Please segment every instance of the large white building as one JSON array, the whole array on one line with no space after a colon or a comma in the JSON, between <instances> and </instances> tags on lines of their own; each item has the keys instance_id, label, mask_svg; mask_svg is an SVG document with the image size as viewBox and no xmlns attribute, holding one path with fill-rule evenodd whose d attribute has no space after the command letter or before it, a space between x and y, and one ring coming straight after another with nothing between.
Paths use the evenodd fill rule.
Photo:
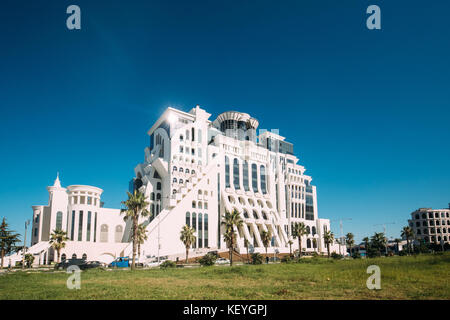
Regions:
<instances>
[{"instance_id":1,"label":"large white building","mask_svg":"<svg viewBox=\"0 0 450 320\"><path fill-rule=\"evenodd\" d=\"M211 115L198 106L187 113L173 108L168 108L148 131L150 141L146 148L144 161L135 167L135 177L130 183L130 190L139 189L149 198L151 217L141 218L140 222L146 224L149 239L140 247L145 257L166 256L172 259L185 257L185 247L179 238L182 226L187 224L196 230L197 239L190 256L200 256L211 250L226 251L221 223L225 211L238 210L244 222L238 231L236 252L245 253L244 238L251 244L251 251L265 253L260 235L262 231L270 231L273 236L268 253L289 253L289 240L293 240L292 250L298 249L298 241L291 236L292 224L299 222L306 223L308 234L302 238L302 248L308 252L326 252L323 236L324 231L330 230L330 220L318 218L316 188L293 152L293 146L274 130L270 131L261 130L257 136L258 121L245 113L230 111L221 114L213 121L209 120ZM124 223L119 209L107 209L102 207L100 199L102 190L95 187L74 185L62 189L58 177L53 187L48 187L50 197L48 206L33 206L32 246L28 251L38 255L41 262L53 260L55 256L48 244L50 232L57 227L67 231L70 240L63 252L67 258L77 255L78 259L85 254L89 260L111 261L114 257L131 254L130 226ZM332 244L331 251L338 251L338 244Z\"/></svg>"},{"instance_id":2,"label":"large white building","mask_svg":"<svg viewBox=\"0 0 450 320\"><path fill-rule=\"evenodd\" d=\"M408 222L414 233L415 240L424 240L426 243L441 244L441 240L444 243L450 243L450 203L448 208L439 209L425 208L421 208L411 213L411 218Z\"/></svg>"}]
</instances>

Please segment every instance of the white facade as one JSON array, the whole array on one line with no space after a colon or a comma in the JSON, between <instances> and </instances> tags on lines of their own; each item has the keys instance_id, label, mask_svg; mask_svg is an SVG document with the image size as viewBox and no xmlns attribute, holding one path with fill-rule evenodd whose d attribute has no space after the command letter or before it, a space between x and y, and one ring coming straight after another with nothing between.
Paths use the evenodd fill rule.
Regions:
<instances>
[{"instance_id":1,"label":"white facade","mask_svg":"<svg viewBox=\"0 0 450 320\"><path fill-rule=\"evenodd\" d=\"M179 239L182 226L187 224L195 228L197 240L189 256L198 256L212 250L227 251L223 236L224 229L220 223L225 211L238 210L245 224L238 231L236 252L245 253L244 238L251 244L251 251L265 253L260 235L262 231L270 231L273 237L267 253L286 253L290 251L288 241L293 240L292 250L298 249L298 240L291 237L293 223L304 222L309 233L302 240L302 249L307 253L317 252L326 253L323 237L324 230L330 230L330 220L318 218L317 196L316 188L293 152L293 146L275 131L263 131L257 136L258 121L244 113L232 111L222 113L213 122L209 119L211 115L198 106L187 113L173 108L168 108L148 131L150 142L146 148L144 161L135 167L135 177L130 184L130 192L137 188L148 197L150 217L142 217L140 223L145 223L148 231L148 240L140 247L145 257L167 256L172 259L185 257L185 246ZM50 233L58 227L66 231L70 239L62 252L68 259L74 255L80 258L86 253L88 260L99 260L107 262L118 256L131 255L130 226L125 224L119 210L102 208L100 196L103 190L95 187L74 185L62 189L58 177L53 186L49 187L49 204L45 206L33 206L32 246L28 252L38 255L41 263L57 259L48 244ZM332 244L331 251L339 252L338 244Z\"/></svg>"},{"instance_id":2,"label":"white facade","mask_svg":"<svg viewBox=\"0 0 450 320\"><path fill-rule=\"evenodd\" d=\"M427 243L441 244L441 242L446 243L450 243L450 203L448 209L441 209L421 208L411 213L411 219L408 221L410 226L413 230L416 240L423 239Z\"/></svg>"}]
</instances>

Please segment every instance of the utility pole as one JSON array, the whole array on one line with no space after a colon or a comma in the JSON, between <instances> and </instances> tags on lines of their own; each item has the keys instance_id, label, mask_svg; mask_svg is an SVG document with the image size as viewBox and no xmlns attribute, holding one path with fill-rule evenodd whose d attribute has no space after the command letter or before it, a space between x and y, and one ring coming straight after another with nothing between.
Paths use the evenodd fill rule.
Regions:
<instances>
[{"instance_id":1,"label":"utility pole","mask_svg":"<svg viewBox=\"0 0 450 320\"><path fill-rule=\"evenodd\" d=\"M27 232L27 228L30 223L30 220L27 220L25 223L25 230L24 239L23 254L22 265L22 269L26 268L25 267L25 262L26 246L26 240Z\"/></svg>"},{"instance_id":2,"label":"utility pole","mask_svg":"<svg viewBox=\"0 0 450 320\"><path fill-rule=\"evenodd\" d=\"M338 243L339 243L339 253L342 254L341 251L341 245L343 241L344 237L343 230L343 222L341 221L352 220L352 218L341 218L343 219L333 220L331 222L339 221L340 225L340 231L341 235L340 239Z\"/></svg>"},{"instance_id":3,"label":"utility pole","mask_svg":"<svg viewBox=\"0 0 450 320\"><path fill-rule=\"evenodd\" d=\"M376 224L373 226L377 226L382 225L383 227L384 236L386 240L385 251L386 256L388 252L387 253L388 240L386 232L386 225L395 224L395 222L392 222L388 223Z\"/></svg>"}]
</instances>

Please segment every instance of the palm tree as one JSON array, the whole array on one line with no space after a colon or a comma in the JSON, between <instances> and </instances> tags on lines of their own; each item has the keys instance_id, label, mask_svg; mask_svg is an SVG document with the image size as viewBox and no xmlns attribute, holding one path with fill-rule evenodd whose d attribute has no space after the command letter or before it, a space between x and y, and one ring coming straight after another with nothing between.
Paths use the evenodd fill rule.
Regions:
<instances>
[{"instance_id":1,"label":"palm tree","mask_svg":"<svg viewBox=\"0 0 450 320\"><path fill-rule=\"evenodd\" d=\"M290 249L290 256L292 256L292 247L291 247L293 243L294 242L290 239L288 242Z\"/></svg>"},{"instance_id":2,"label":"palm tree","mask_svg":"<svg viewBox=\"0 0 450 320\"><path fill-rule=\"evenodd\" d=\"M352 250L354 243L354 235L351 233L347 233L346 236L346 242L350 247L350 256L352 256Z\"/></svg>"},{"instance_id":3,"label":"palm tree","mask_svg":"<svg viewBox=\"0 0 450 320\"><path fill-rule=\"evenodd\" d=\"M314 252L316 252L317 242L317 238L313 238L312 240Z\"/></svg>"},{"instance_id":4,"label":"palm tree","mask_svg":"<svg viewBox=\"0 0 450 320\"><path fill-rule=\"evenodd\" d=\"M131 269L134 270L135 268L135 262L138 239L137 235L139 218L141 217L146 217L149 213L148 209L149 204L145 195L137 190L135 190L133 194L127 191L128 200L120 202L126 207L123 209L121 209L121 213L125 213L124 222L131 218L132 222L132 251L133 249L132 258L132 262Z\"/></svg>"},{"instance_id":5,"label":"palm tree","mask_svg":"<svg viewBox=\"0 0 450 320\"><path fill-rule=\"evenodd\" d=\"M268 247L270 243L272 235L271 234L270 230L268 231L264 231L264 229L261 233L261 240L265 248L266 254L266 258L268 257L267 250Z\"/></svg>"},{"instance_id":6,"label":"palm tree","mask_svg":"<svg viewBox=\"0 0 450 320\"><path fill-rule=\"evenodd\" d=\"M414 235L414 233L411 227L407 226L402 229L401 236L406 238L407 241L408 253L411 253L411 248L409 239L413 237Z\"/></svg>"},{"instance_id":7,"label":"palm tree","mask_svg":"<svg viewBox=\"0 0 450 320\"><path fill-rule=\"evenodd\" d=\"M1 262L0 269L3 269L4 260L4 256L12 252L16 249L15 243L19 242L20 240L20 235L9 229L9 226L4 217L0 226L0 248Z\"/></svg>"},{"instance_id":8,"label":"palm tree","mask_svg":"<svg viewBox=\"0 0 450 320\"><path fill-rule=\"evenodd\" d=\"M323 235L324 241L327 247L328 258L330 258L330 244L333 242L334 238L334 234L330 231L325 231Z\"/></svg>"},{"instance_id":9,"label":"palm tree","mask_svg":"<svg viewBox=\"0 0 450 320\"><path fill-rule=\"evenodd\" d=\"M187 265L188 261L188 256L189 250L192 244L196 241L195 230L194 228L187 226L189 225L184 225L182 228L180 235L180 240L184 243L186 250L186 260L185 262Z\"/></svg>"},{"instance_id":10,"label":"palm tree","mask_svg":"<svg viewBox=\"0 0 450 320\"><path fill-rule=\"evenodd\" d=\"M295 223L293 226L292 234L294 238L298 238L299 248L299 258L301 258L302 251L301 244L301 239L303 236L308 234L307 231L305 224L302 222L300 223Z\"/></svg>"},{"instance_id":11,"label":"palm tree","mask_svg":"<svg viewBox=\"0 0 450 320\"><path fill-rule=\"evenodd\" d=\"M244 245L246 249L247 253L247 260L248 264L250 262L249 255L249 247L250 243L245 237L244 241Z\"/></svg>"},{"instance_id":12,"label":"palm tree","mask_svg":"<svg viewBox=\"0 0 450 320\"><path fill-rule=\"evenodd\" d=\"M368 256L369 243L369 239L368 237L364 237L362 240L364 241L365 245L365 252L367 258Z\"/></svg>"},{"instance_id":13,"label":"palm tree","mask_svg":"<svg viewBox=\"0 0 450 320\"><path fill-rule=\"evenodd\" d=\"M66 244L66 241L69 240L69 239L66 232L58 228L53 231L50 237L50 241L49 242L51 246L57 253L57 263L61 262L60 261L60 253L61 249L65 248Z\"/></svg>"},{"instance_id":14,"label":"palm tree","mask_svg":"<svg viewBox=\"0 0 450 320\"><path fill-rule=\"evenodd\" d=\"M221 224L225 227L224 239L229 249L230 266L232 266L232 253L236 240L236 234L234 230L235 226L239 230L243 223L240 213L235 209L231 213L226 211L224 217L223 215Z\"/></svg>"},{"instance_id":15,"label":"palm tree","mask_svg":"<svg viewBox=\"0 0 450 320\"><path fill-rule=\"evenodd\" d=\"M401 239L397 238L394 240L396 242L397 252L398 254L399 250L399 244L401 241Z\"/></svg>"},{"instance_id":16,"label":"palm tree","mask_svg":"<svg viewBox=\"0 0 450 320\"><path fill-rule=\"evenodd\" d=\"M381 255L381 250L386 247L387 242L384 233L380 232L380 233L375 232L373 236L371 238L371 245L373 248L377 248L379 252L380 257Z\"/></svg>"},{"instance_id":17,"label":"palm tree","mask_svg":"<svg viewBox=\"0 0 450 320\"><path fill-rule=\"evenodd\" d=\"M138 225L137 232L138 253L138 260L140 260L141 250L141 244L145 244L144 243L148 238L147 234L146 225L143 223L142 223Z\"/></svg>"}]
</instances>

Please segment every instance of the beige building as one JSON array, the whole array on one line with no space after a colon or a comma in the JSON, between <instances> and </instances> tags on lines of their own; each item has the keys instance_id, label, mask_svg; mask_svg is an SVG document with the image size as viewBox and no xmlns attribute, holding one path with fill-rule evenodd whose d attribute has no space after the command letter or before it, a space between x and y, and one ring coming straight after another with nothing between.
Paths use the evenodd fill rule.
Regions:
<instances>
[{"instance_id":1,"label":"beige building","mask_svg":"<svg viewBox=\"0 0 450 320\"><path fill-rule=\"evenodd\" d=\"M424 239L426 243L431 243L440 244L442 240L445 243L450 243L450 203L448 209L441 209L421 208L411 213L411 218L409 221L409 226L413 229L416 239Z\"/></svg>"}]
</instances>

